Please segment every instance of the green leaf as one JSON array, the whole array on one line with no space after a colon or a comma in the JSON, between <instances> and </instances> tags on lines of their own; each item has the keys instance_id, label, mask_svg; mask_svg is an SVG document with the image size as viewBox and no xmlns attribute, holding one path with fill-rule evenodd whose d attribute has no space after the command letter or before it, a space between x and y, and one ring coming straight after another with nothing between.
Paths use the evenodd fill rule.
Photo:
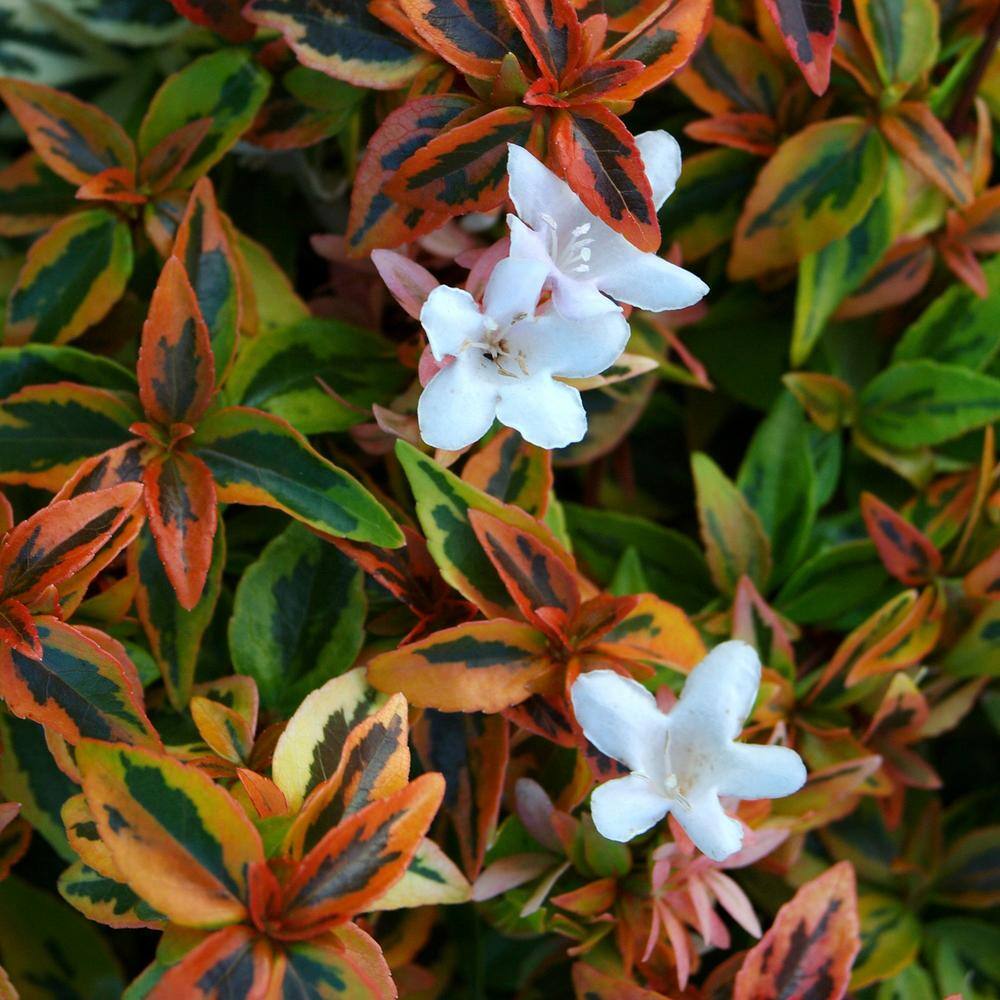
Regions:
<instances>
[{"instance_id":1,"label":"green leaf","mask_svg":"<svg viewBox=\"0 0 1000 1000\"><path fill-rule=\"evenodd\" d=\"M858 892L858 908L861 925L861 948L855 960L851 974L851 989L855 990L897 974L913 961L920 945L921 923L908 904L892 896L862 888Z\"/></svg>"},{"instance_id":2,"label":"green leaf","mask_svg":"<svg viewBox=\"0 0 1000 1000\"><path fill-rule=\"evenodd\" d=\"M137 576L136 609L149 643L150 649L163 677L170 701L179 712L184 709L190 697L203 636L211 621L219 597L226 552L224 524L220 517L213 543L212 560L201 596L197 604L189 612L181 607L161 562L149 526L145 525L129 552L130 571Z\"/></svg>"},{"instance_id":3,"label":"green leaf","mask_svg":"<svg viewBox=\"0 0 1000 1000\"><path fill-rule=\"evenodd\" d=\"M133 47L157 46L175 40L188 29L188 25L168 4L152 3L147 0L65 0L58 8L68 19L89 34L108 42Z\"/></svg>"},{"instance_id":4,"label":"green leaf","mask_svg":"<svg viewBox=\"0 0 1000 1000\"><path fill-rule=\"evenodd\" d=\"M227 407L208 414L201 422L193 441L193 452L206 462L214 476L219 501L274 507L320 531L391 548L403 545L403 534L387 511L358 481L317 453L303 436L283 420L261 411L240 407Z\"/></svg>"},{"instance_id":5,"label":"green leaf","mask_svg":"<svg viewBox=\"0 0 1000 1000\"><path fill-rule=\"evenodd\" d=\"M790 361L795 368L804 365L822 335L827 322L844 299L854 292L890 246L894 235L894 225L901 207L904 177L898 160L891 158L888 162L884 186L863 217L845 236L800 260Z\"/></svg>"},{"instance_id":6,"label":"green leaf","mask_svg":"<svg viewBox=\"0 0 1000 1000\"><path fill-rule=\"evenodd\" d=\"M928 307L915 322L908 327L894 349L893 362L926 359L976 370L984 370L1000 350L1000 278L1000 254L983 263L983 268L989 287L989 296L983 300L962 283L954 283Z\"/></svg>"},{"instance_id":7,"label":"green leaf","mask_svg":"<svg viewBox=\"0 0 1000 1000\"><path fill-rule=\"evenodd\" d=\"M938 900L957 907L983 909L997 905L1000 900L1000 878L997 873L1000 862L1000 826L991 826L975 830L950 845L937 875L935 896Z\"/></svg>"},{"instance_id":8,"label":"green leaf","mask_svg":"<svg viewBox=\"0 0 1000 1000\"><path fill-rule=\"evenodd\" d=\"M938 52L939 9L934 0L859 0L856 8L859 27L872 54L881 79L885 87L901 94L924 73L934 67Z\"/></svg>"},{"instance_id":9,"label":"green leaf","mask_svg":"<svg viewBox=\"0 0 1000 1000\"><path fill-rule=\"evenodd\" d=\"M772 584L780 583L796 568L809 542L818 507L818 481L812 458L807 424L801 409L791 394L786 392L757 429L738 474L737 485L758 516L768 537L773 558Z\"/></svg>"},{"instance_id":10,"label":"green leaf","mask_svg":"<svg viewBox=\"0 0 1000 1000\"><path fill-rule=\"evenodd\" d=\"M130 370L110 359L78 348L43 344L29 344L18 348L0 347L0 400L29 385L49 384L65 381L112 390L136 392L136 378Z\"/></svg>"},{"instance_id":11,"label":"green leaf","mask_svg":"<svg viewBox=\"0 0 1000 1000\"><path fill-rule=\"evenodd\" d=\"M849 613L855 613L860 617L877 605L879 596L886 582L886 574L873 544L865 540L848 542L830 548L812 557L796 570L779 592L774 604L780 612L800 624L832 622Z\"/></svg>"},{"instance_id":12,"label":"green leaf","mask_svg":"<svg viewBox=\"0 0 1000 1000\"><path fill-rule=\"evenodd\" d=\"M960 436L969 431L1000 420L1000 380L958 366L923 360L897 363L874 378L859 395L858 427L865 435L890 448L909 449L938 444Z\"/></svg>"},{"instance_id":13,"label":"green leaf","mask_svg":"<svg viewBox=\"0 0 1000 1000\"><path fill-rule=\"evenodd\" d=\"M228 48L200 57L166 79L154 97L139 129L138 144L141 156L145 156L164 138L190 122L203 118L212 118L212 127L173 182L175 188L188 188L215 164L251 125L268 92L271 78L253 59L249 52L235 48Z\"/></svg>"},{"instance_id":14,"label":"green leaf","mask_svg":"<svg viewBox=\"0 0 1000 1000\"><path fill-rule=\"evenodd\" d=\"M255 678L264 706L288 713L310 692L353 665L364 639L365 602L363 573L352 561L303 526L293 523L265 547L258 560L245 571L237 588L229 628L229 645L236 670Z\"/></svg>"},{"instance_id":15,"label":"green leaf","mask_svg":"<svg viewBox=\"0 0 1000 1000\"><path fill-rule=\"evenodd\" d=\"M285 328L309 317L309 308L295 292L290 281L266 248L243 233L238 233L237 243L256 302L259 331L262 335Z\"/></svg>"},{"instance_id":16,"label":"green leaf","mask_svg":"<svg viewBox=\"0 0 1000 1000\"><path fill-rule=\"evenodd\" d=\"M748 575L763 594L772 569L771 547L760 519L737 488L707 455L697 452L691 459L701 535L711 576L717 588L726 595L732 595L741 576Z\"/></svg>"},{"instance_id":17,"label":"green leaf","mask_svg":"<svg viewBox=\"0 0 1000 1000\"><path fill-rule=\"evenodd\" d=\"M103 318L123 293L133 266L132 242L128 224L104 208L78 212L59 222L31 245L26 262L8 299L4 339L7 344L19 344L31 340L37 343L61 343L74 339Z\"/></svg>"},{"instance_id":18,"label":"green leaf","mask_svg":"<svg viewBox=\"0 0 1000 1000\"><path fill-rule=\"evenodd\" d=\"M359 329L339 321L313 318L245 342L225 386L226 395L232 402L263 409L288 421L304 435L340 431L369 419L372 403L386 404L403 389L412 376L398 363L395 346L376 333ZM324 391L323 384L333 390L334 396Z\"/></svg>"},{"instance_id":19,"label":"green leaf","mask_svg":"<svg viewBox=\"0 0 1000 1000\"><path fill-rule=\"evenodd\" d=\"M1000 677L1000 602L990 600L983 608L954 645L944 654L943 663L949 674L960 678L985 676Z\"/></svg>"},{"instance_id":20,"label":"green leaf","mask_svg":"<svg viewBox=\"0 0 1000 1000\"><path fill-rule=\"evenodd\" d=\"M0 171L0 235L17 236L43 231L77 206L73 186L58 176L33 152L29 152ZM0 66L4 65L0 47Z\"/></svg>"},{"instance_id":21,"label":"green leaf","mask_svg":"<svg viewBox=\"0 0 1000 1000\"><path fill-rule=\"evenodd\" d=\"M939 994L936 992L932 978L924 968L918 965L910 964L895 975L881 984L874 1000L940 1000Z\"/></svg>"},{"instance_id":22,"label":"green leaf","mask_svg":"<svg viewBox=\"0 0 1000 1000\"><path fill-rule=\"evenodd\" d=\"M110 946L98 929L58 898L43 891L16 877L10 877L0 885L0 963L6 970L23 1000L36 1000L58 997L62 1000L119 1000L125 985L121 969Z\"/></svg>"},{"instance_id":23,"label":"green leaf","mask_svg":"<svg viewBox=\"0 0 1000 1000\"><path fill-rule=\"evenodd\" d=\"M639 517L566 503L564 508L575 551L590 577L607 586L612 580L621 561L630 549L639 554L642 561L642 570L652 592L690 612L698 611L716 595L705 559L695 543L684 534Z\"/></svg>"},{"instance_id":24,"label":"green leaf","mask_svg":"<svg viewBox=\"0 0 1000 1000\"><path fill-rule=\"evenodd\" d=\"M876 128L861 118L846 117L810 125L783 143L765 166L747 200L734 237L729 273L734 280L750 278L794 263L845 235L862 219L882 186L887 160L887 149Z\"/></svg>"},{"instance_id":25,"label":"green leaf","mask_svg":"<svg viewBox=\"0 0 1000 1000\"><path fill-rule=\"evenodd\" d=\"M965 1000L996 1000L1000 995L1000 929L993 924L961 917L954 917L931 922L926 929L927 951L942 995L958 994Z\"/></svg>"},{"instance_id":26,"label":"green leaf","mask_svg":"<svg viewBox=\"0 0 1000 1000\"><path fill-rule=\"evenodd\" d=\"M44 729L33 721L20 719L0 709L0 745L4 749L0 756L0 793L6 800L20 802L21 814L66 862L75 861L76 855L68 843L61 814L63 803L78 792L78 788L57 766L47 746Z\"/></svg>"}]
</instances>

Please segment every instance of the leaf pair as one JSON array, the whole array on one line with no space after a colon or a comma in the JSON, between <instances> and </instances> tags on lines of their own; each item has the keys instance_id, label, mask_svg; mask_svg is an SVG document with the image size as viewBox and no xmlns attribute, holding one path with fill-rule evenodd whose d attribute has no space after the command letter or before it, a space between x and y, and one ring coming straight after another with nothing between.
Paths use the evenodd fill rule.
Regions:
<instances>
[{"instance_id":1,"label":"leaf pair","mask_svg":"<svg viewBox=\"0 0 1000 1000\"><path fill-rule=\"evenodd\" d=\"M59 589L87 572L89 565L107 545L114 555L130 539L118 536L140 499L140 489L132 483L53 503L8 532L0 545L0 693L16 716L34 719L72 744L85 737L120 740L138 745L159 746L159 739L145 715L141 684L121 645L93 629L71 627L60 620Z\"/></svg>"}]
</instances>

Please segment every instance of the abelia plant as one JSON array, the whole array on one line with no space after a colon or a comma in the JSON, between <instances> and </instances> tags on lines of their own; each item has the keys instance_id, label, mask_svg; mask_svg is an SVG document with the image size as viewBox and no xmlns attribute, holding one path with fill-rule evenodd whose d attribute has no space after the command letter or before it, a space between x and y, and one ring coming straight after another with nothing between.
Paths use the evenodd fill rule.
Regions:
<instances>
[{"instance_id":1,"label":"abelia plant","mask_svg":"<svg viewBox=\"0 0 1000 1000\"><path fill-rule=\"evenodd\" d=\"M718 0L148 0L0 0L0 998L408 999L554 997L581 1000L993 1000L1000 998L995 774L1000 650L1000 197L1000 17L995 0Z\"/></svg>"}]
</instances>

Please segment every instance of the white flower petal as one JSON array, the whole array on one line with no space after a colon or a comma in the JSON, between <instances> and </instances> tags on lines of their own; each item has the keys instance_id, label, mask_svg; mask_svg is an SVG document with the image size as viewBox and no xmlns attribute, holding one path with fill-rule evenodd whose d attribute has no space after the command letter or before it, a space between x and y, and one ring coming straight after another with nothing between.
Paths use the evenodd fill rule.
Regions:
<instances>
[{"instance_id":1,"label":"white flower petal","mask_svg":"<svg viewBox=\"0 0 1000 1000\"><path fill-rule=\"evenodd\" d=\"M697 276L653 254L634 251L620 266L601 275L598 282L601 290L620 302L624 302L652 312L685 308L699 302L709 290L708 286Z\"/></svg>"},{"instance_id":2,"label":"white flower petal","mask_svg":"<svg viewBox=\"0 0 1000 1000\"><path fill-rule=\"evenodd\" d=\"M698 849L715 861L722 861L739 851L742 845L743 827L740 822L726 815L716 795L710 792L704 792L696 795L692 794L687 797L687 805L677 801L672 804L673 814Z\"/></svg>"},{"instance_id":3,"label":"white flower petal","mask_svg":"<svg viewBox=\"0 0 1000 1000\"><path fill-rule=\"evenodd\" d=\"M745 799L780 798L791 794L803 786L807 776L805 766L797 753L788 747L745 744L732 744L727 750L724 768L720 772L718 787L719 794Z\"/></svg>"},{"instance_id":4,"label":"white flower petal","mask_svg":"<svg viewBox=\"0 0 1000 1000\"><path fill-rule=\"evenodd\" d=\"M427 335L433 355L440 363L446 355L457 355L466 341L478 341L483 330L483 317L473 297L466 291L442 285L434 289L429 295L420 312L420 321Z\"/></svg>"},{"instance_id":5,"label":"white flower petal","mask_svg":"<svg viewBox=\"0 0 1000 1000\"><path fill-rule=\"evenodd\" d=\"M500 326L505 326L520 314L533 315L544 283L549 273L549 266L539 261L508 257L495 264L484 293L483 312Z\"/></svg>"},{"instance_id":6,"label":"white flower petal","mask_svg":"<svg viewBox=\"0 0 1000 1000\"><path fill-rule=\"evenodd\" d=\"M549 224L546 217L554 222L562 230L570 230L576 226L589 221L590 215L578 197L565 182L549 170L531 153L519 146L508 145L508 155L509 195L520 218L538 233L544 233Z\"/></svg>"},{"instance_id":7,"label":"white flower petal","mask_svg":"<svg viewBox=\"0 0 1000 1000\"><path fill-rule=\"evenodd\" d=\"M681 171L681 150L673 136L662 130L644 132L636 136L636 141L652 190L654 205L658 210L673 191Z\"/></svg>"},{"instance_id":8,"label":"white flower petal","mask_svg":"<svg viewBox=\"0 0 1000 1000\"><path fill-rule=\"evenodd\" d=\"M737 738L756 698L761 676L760 660L754 648L738 639L718 644L694 669L685 681L680 700L670 714L671 732L678 742L699 741L730 741Z\"/></svg>"},{"instance_id":9,"label":"white flower petal","mask_svg":"<svg viewBox=\"0 0 1000 1000\"><path fill-rule=\"evenodd\" d=\"M630 333L628 324L620 310L598 314L579 321L570 321L551 308L531 322L514 324L506 338L507 348L515 354L522 353L526 367L532 376L544 373L570 378L584 378L601 373L618 359L628 342Z\"/></svg>"},{"instance_id":10,"label":"white flower petal","mask_svg":"<svg viewBox=\"0 0 1000 1000\"><path fill-rule=\"evenodd\" d=\"M667 717L659 710L654 696L640 684L613 671L603 669L582 673L571 687L571 695L575 716L587 739L603 753L621 762L632 771L642 773L658 783L663 777L664 750L667 730Z\"/></svg>"},{"instance_id":11,"label":"white flower petal","mask_svg":"<svg viewBox=\"0 0 1000 1000\"><path fill-rule=\"evenodd\" d=\"M621 309L613 300L602 293L593 280L579 280L558 270L554 270L550 275L553 303L560 314L568 319L577 320L600 314L617 312Z\"/></svg>"},{"instance_id":12,"label":"white flower petal","mask_svg":"<svg viewBox=\"0 0 1000 1000\"><path fill-rule=\"evenodd\" d=\"M426 386L418 401L417 415L421 436L425 442L433 447L451 450L459 450L479 440L491 427L497 408L497 390L488 382L477 377L477 358L474 353L466 352L437 373Z\"/></svg>"},{"instance_id":13,"label":"white flower petal","mask_svg":"<svg viewBox=\"0 0 1000 1000\"><path fill-rule=\"evenodd\" d=\"M656 792L652 784L644 777L634 774L604 783L595 789L591 797L591 809L593 821L599 833L607 839L619 842L625 842L649 830L665 816L671 807L671 802Z\"/></svg>"},{"instance_id":14,"label":"white flower petal","mask_svg":"<svg viewBox=\"0 0 1000 1000\"><path fill-rule=\"evenodd\" d=\"M546 376L534 378L510 378L498 387L499 402L496 408L496 417L504 424L518 431L525 440L534 445L551 450L565 447L582 439L586 433L587 425L586 415L578 390L563 383L558 383Z\"/></svg>"}]
</instances>

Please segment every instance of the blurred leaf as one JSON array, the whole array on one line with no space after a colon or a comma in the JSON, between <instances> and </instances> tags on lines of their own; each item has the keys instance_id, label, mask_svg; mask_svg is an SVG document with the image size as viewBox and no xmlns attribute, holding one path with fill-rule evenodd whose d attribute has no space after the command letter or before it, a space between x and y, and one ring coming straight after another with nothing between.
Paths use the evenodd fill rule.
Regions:
<instances>
[{"instance_id":1,"label":"blurred leaf","mask_svg":"<svg viewBox=\"0 0 1000 1000\"><path fill-rule=\"evenodd\" d=\"M953 917L934 921L926 927L926 949L941 992L960 996L965 1000L996 1000L1000 995L1000 929L990 923L959 917Z\"/></svg>"},{"instance_id":2,"label":"blurred leaf","mask_svg":"<svg viewBox=\"0 0 1000 1000\"><path fill-rule=\"evenodd\" d=\"M861 923L861 947L851 972L850 986L855 989L899 975L915 958L921 942L921 924L907 903L887 895L862 888L858 895L858 911Z\"/></svg>"},{"instance_id":3,"label":"blurred leaf","mask_svg":"<svg viewBox=\"0 0 1000 1000\"><path fill-rule=\"evenodd\" d=\"M857 0L856 7L859 27L875 61L883 85L898 95L934 66L938 52L938 34L939 10L933 0Z\"/></svg>"}]
</instances>

